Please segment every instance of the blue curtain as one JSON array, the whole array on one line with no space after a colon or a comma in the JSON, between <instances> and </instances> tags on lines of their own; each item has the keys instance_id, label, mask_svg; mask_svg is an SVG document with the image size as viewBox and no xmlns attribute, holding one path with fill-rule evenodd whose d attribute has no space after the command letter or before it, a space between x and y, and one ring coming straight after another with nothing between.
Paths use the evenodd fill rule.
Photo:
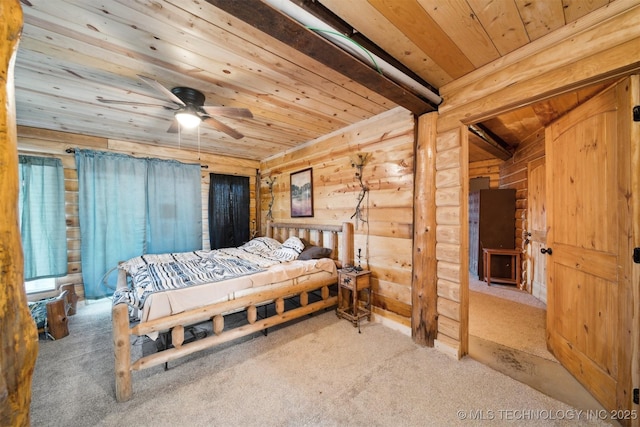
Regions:
<instances>
[{"instance_id":1,"label":"blue curtain","mask_svg":"<svg viewBox=\"0 0 640 427\"><path fill-rule=\"evenodd\" d=\"M49 158L25 156L20 155L19 160L19 174L20 186L19 204L21 236L24 258L24 279L29 280L63 276L67 275L67 252L64 183L64 173L61 160L56 158Z\"/></svg>"},{"instance_id":2,"label":"blue curtain","mask_svg":"<svg viewBox=\"0 0 640 427\"><path fill-rule=\"evenodd\" d=\"M79 215L80 219L82 271L86 298L93 299L111 295L115 288L116 274L105 276L120 262L156 249L168 252L195 250L201 248L202 236L201 216L193 220L193 211L201 215L201 201L199 196L194 199L190 194L200 191L200 176L199 165L186 165L178 162L139 158L118 154L75 149L79 184ZM179 171L183 169L189 171L190 180L183 179ZM170 207L172 203L189 207ZM197 233L198 239L192 239Z\"/></svg>"},{"instance_id":3,"label":"blue curtain","mask_svg":"<svg viewBox=\"0 0 640 427\"><path fill-rule=\"evenodd\" d=\"M183 164L176 161L169 161L154 159L148 159L148 203L147 246L146 253L184 252L202 248L202 213L200 164Z\"/></svg>"}]
</instances>

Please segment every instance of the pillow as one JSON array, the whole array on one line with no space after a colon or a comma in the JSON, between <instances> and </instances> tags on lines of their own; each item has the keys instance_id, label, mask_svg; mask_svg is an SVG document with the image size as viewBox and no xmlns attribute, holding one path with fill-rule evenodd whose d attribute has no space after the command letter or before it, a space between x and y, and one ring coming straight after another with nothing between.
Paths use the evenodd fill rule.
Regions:
<instances>
[{"instance_id":1,"label":"pillow","mask_svg":"<svg viewBox=\"0 0 640 427\"><path fill-rule=\"evenodd\" d=\"M261 251L272 251L278 249L282 246L277 240L266 236L258 237L253 239L241 246L242 248L247 249L255 249Z\"/></svg>"},{"instance_id":2,"label":"pillow","mask_svg":"<svg viewBox=\"0 0 640 427\"><path fill-rule=\"evenodd\" d=\"M299 260L310 260L315 259L328 258L331 256L332 250L324 247L316 246L311 245L304 250L298 257Z\"/></svg>"},{"instance_id":3,"label":"pillow","mask_svg":"<svg viewBox=\"0 0 640 427\"><path fill-rule=\"evenodd\" d=\"M280 248L274 251L274 256L278 259L282 261L288 261L296 259L304 249L304 244L301 239L295 236L291 236L284 242Z\"/></svg>"}]
</instances>

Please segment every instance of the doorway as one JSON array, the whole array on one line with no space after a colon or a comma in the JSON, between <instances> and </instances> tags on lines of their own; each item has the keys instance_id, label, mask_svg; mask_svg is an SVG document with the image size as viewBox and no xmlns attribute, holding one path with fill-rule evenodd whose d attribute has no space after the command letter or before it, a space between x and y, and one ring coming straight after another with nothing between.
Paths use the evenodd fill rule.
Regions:
<instances>
[{"instance_id":1,"label":"doorway","mask_svg":"<svg viewBox=\"0 0 640 427\"><path fill-rule=\"evenodd\" d=\"M209 232L211 249L215 249L240 246L248 241L250 237L249 219L250 215L250 189L248 177L210 173L209 201L208 205L209 213Z\"/></svg>"},{"instance_id":2,"label":"doorway","mask_svg":"<svg viewBox=\"0 0 640 427\"><path fill-rule=\"evenodd\" d=\"M632 328L630 273L631 208L629 201L632 194L630 148L639 141L634 138L628 112L633 104L631 95L637 90L638 78L632 78L607 88L554 122L545 126L546 186L545 200L532 202L547 207L547 223L539 225L543 235L526 234L531 264L546 263L546 283L538 284L539 295L547 294L545 343L567 369L608 409L627 407L629 402L632 368L629 356L634 339L629 335ZM470 283L470 332L473 336L474 322L487 323L485 319L474 319L473 310L475 292ZM527 280L532 289L536 286L534 277ZM473 341L470 336L470 354L473 358ZM546 261L536 256L540 253L547 257ZM532 169L538 165L529 162L528 168ZM535 269L529 269L529 274L535 274ZM532 252L533 245L539 250Z\"/></svg>"}]
</instances>

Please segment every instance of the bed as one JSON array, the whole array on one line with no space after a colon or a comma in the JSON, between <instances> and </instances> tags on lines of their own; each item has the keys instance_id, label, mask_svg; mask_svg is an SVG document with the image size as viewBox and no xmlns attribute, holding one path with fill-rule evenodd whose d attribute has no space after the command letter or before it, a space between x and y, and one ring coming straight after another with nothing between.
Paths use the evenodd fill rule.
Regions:
<instances>
[{"instance_id":1,"label":"bed","mask_svg":"<svg viewBox=\"0 0 640 427\"><path fill-rule=\"evenodd\" d=\"M255 271L244 269L237 277L157 292L153 292L142 297L138 290L135 303L116 303L115 297L112 312L113 338L115 361L115 393L117 402L129 400L133 393L132 372L166 363L192 353L266 329L336 305L338 297L330 292L329 287L337 283L337 269L347 265L353 265L353 224L329 225L290 223L267 223L267 237L256 242L261 244L270 239L275 239L283 244L298 238L312 245L312 249L331 249L330 258L314 259L307 261L295 260L279 263L272 266L263 265ZM132 337L148 336L155 340L159 333L169 334L172 346L164 350L132 360ZM131 292L141 276L135 267L141 260L129 260L118 267L118 281L116 293ZM189 342L185 342L185 328L208 321L212 322L212 335ZM245 324L232 328L225 327L225 317L242 311L247 314ZM258 318L258 308L271 303L276 307L269 316ZM287 308L285 300L296 299L296 304ZM132 311L136 312L139 318L135 321L130 320ZM320 296L313 301L308 297L313 293ZM150 276L157 277L145 271L145 281ZM197 253L197 257L207 257L202 253Z\"/></svg>"}]
</instances>

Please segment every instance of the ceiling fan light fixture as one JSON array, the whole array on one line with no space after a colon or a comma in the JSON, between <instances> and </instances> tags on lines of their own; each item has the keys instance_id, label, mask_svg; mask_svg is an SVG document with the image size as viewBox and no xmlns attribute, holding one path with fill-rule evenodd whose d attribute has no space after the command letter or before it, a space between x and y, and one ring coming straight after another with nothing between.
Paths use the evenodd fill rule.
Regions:
<instances>
[{"instance_id":1,"label":"ceiling fan light fixture","mask_svg":"<svg viewBox=\"0 0 640 427\"><path fill-rule=\"evenodd\" d=\"M191 129L196 127L201 123L201 118L197 115L193 109L188 107L188 108L175 114L175 117L182 127L187 129Z\"/></svg>"}]
</instances>

